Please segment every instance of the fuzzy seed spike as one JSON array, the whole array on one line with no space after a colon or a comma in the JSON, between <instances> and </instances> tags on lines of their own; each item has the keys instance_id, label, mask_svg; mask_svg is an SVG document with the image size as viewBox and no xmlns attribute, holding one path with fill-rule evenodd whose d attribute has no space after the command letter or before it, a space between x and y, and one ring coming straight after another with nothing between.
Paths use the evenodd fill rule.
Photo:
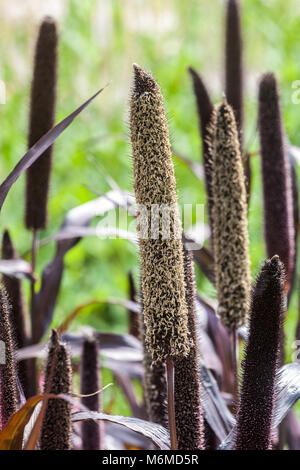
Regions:
<instances>
[{"instance_id":1,"label":"fuzzy seed spike","mask_svg":"<svg viewBox=\"0 0 300 470\"><path fill-rule=\"evenodd\" d=\"M1 351L0 358L0 431L5 426L10 418L17 410L17 396L16 373L16 369L14 355L14 350L10 320L10 315L7 295L4 287L0 285L0 353Z\"/></svg>"},{"instance_id":2,"label":"fuzzy seed spike","mask_svg":"<svg viewBox=\"0 0 300 470\"><path fill-rule=\"evenodd\" d=\"M195 97L196 97L199 125L199 129L202 140L202 155L205 179L208 212L211 234L213 237L213 225L212 210L213 202L212 179L211 150L208 142L209 136L209 126L211 122L214 108L205 85L199 74L191 67L188 68L189 72L192 78Z\"/></svg>"},{"instance_id":3,"label":"fuzzy seed spike","mask_svg":"<svg viewBox=\"0 0 300 470\"><path fill-rule=\"evenodd\" d=\"M193 83L194 92L196 99L197 108L199 120L199 125L202 136L202 141L205 146L206 139L207 129L210 123L212 115L214 109L209 94L205 85L201 77L195 69L189 66L188 70L191 76Z\"/></svg>"},{"instance_id":4,"label":"fuzzy seed spike","mask_svg":"<svg viewBox=\"0 0 300 470\"><path fill-rule=\"evenodd\" d=\"M187 308L185 299L183 257L181 235L182 231L177 204L176 185L168 130L161 91L152 76L138 66L134 66L134 88L131 99L130 126L134 165L134 188L140 216L146 214L147 223L143 224L139 216L140 227L139 231L143 297L144 303L144 313L146 329L146 344L154 359L163 362L167 356L185 355L189 354L190 342L187 325L188 319ZM164 230L163 222L160 211L158 225L157 236L153 237L150 229L146 235L142 232L146 224L153 229L153 218L150 213L155 206L160 208L164 207L169 214L168 235Z\"/></svg>"},{"instance_id":5,"label":"fuzzy seed spike","mask_svg":"<svg viewBox=\"0 0 300 470\"><path fill-rule=\"evenodd\" d=\"M18 279L3 275L3 283L6 290L11 308L11 321L17 348L21 348L25 346L26 342L25 321L25 308L22 290L21 287L21 281ZM8 260L17 258L17 253L10 237L8 230L5 230L2 241L2 259Z\"/></svg>"},{"instance_id":6,"label":"fuzzy seed spike","mask_svg":"<svg viewBox=\"0 0 300 470\"><path fill-rule=\"evenodd\" d=\"M41 434L41 450L67 450L71 449L71 436L72 432L71 417L71 406L67 401L55 399L49 399L43 422ZM62 394L72 394L72 371L70 353L66 345L60 341L56 330L52 330L47 364L45 374L45 378L44 393ZM52 379L50 389L49 386L49 380Z\"/></svg>"},{"instance_id":7,"label":"fuzzy seed spike","mask_svg":"<svg viewBox=\"0 0 300 470\"><path fill-rule=\"evenodd\" d=\"M235 116L240 139L240 142L242 140L241 131L242 133L243 119L243 50L241 26L240 11L240 4L239 0L227 0L226 19L226 28L225 55L226 59L225 70L225 84L226 96L229 104L233 109Z\"/></svg>"},{"instance_id":8,"label":"fuzzy seed spike","mask_svg":"<svg viewBox=\"0 0 300 470\"><path fill-rule=\"evenodd\" d=\"M158 87L155 81L152 76L138 65L137 64L133 64L134 74L134 85L133 92L136 98L140 97L142 94L153 91L154 89Z\"/></svg>"},{"instance_id":9,"label":"fuzzy seed spike","mask_svg":"<svg viewBox=\"0 0 300 470\"><path fill-rule=\"evenodd\" d=\"M139 338L143 347L143 364L144 368L143 385L143 393L147 416L148 420L168 428L167 396L166 366L164 362L158 361L153 363L151 354L146 347L145 340L145 333L144 314L142 313L139 317ZM140 290L140 305L143 313L143 300L142 287Z\"/></svg>"},{"instance_id":10,"label":"fuzzy seed spike","mask_svg":"<svg viewBox=\"0 0 300 470\"><path fill-rule=\"evenodd\" d=\"M269 450L271 445L271 426L274 403L274 397L275 377L279 358L280 334L283 320L285 299L284 288L284 268L277 255L265 262L257 278L252 294L249 336L243 368L243 378L240 404L237 417L236 449L241 450Z\"/></svg>"},{"instance_id":11,"label":"fuzzy seed spike","mask_svg":"<svg viewBox=\"0 0 300 470\"><path fill-rule=\"evenodd\" d=\"M174 391L177 435L179 450L200 450L204 448L203 421L203 417L201 404L200 383L200 371L196 313L196 293L193 263L191 255L188 251L184 249L185 283L186 281L186 299L188 307L189 317L188 324L193 343L188 356L183 358L175 358L174 362L175 372L175 387Z\"/></svg>"},{"instance_id":12,"label":"fuzzy seed spike","mask_svg":"<svg viewBox=\"0 0 300 470\"><path fill-rule=\"evenodd\" d=\"M93 338L87 338L84 340L83 347L81 369L81 394L85 395L92 394L101 389L101 385L100 381L101 377L99 373L100 368L98 342ZM98 450L103 448L103 426L101 422L99 423L92 421L84 421L81 426L82 432L82 450ZM97 394L91 396L82 398L82 404L92 411L99 412L102 408L100 401L101 401L101 394Z\"/></svg>"},{"instance_id":13,"label":"fuzzy seed spike","mask_svg":"<svg viewBox=\"0 0 300 470\"><path fill-rule=\"evenodd\" d=\"M167 399L167 392L166 369L165 363L158 361L153 363L151 354L145 346L145 329L143 315L140 315L140 336L143 346L143 364L144 368L143 387L144 398L147 415L149 421L159 424L167 428L168 426Z\"/></svg>"},{"instance_id":14,"label":"fuzzy seed spike","mask_svg":"<svg viewBox=\"0 0 300 470\"><path fill-rule=\"evenodd\" d=\"M32 146L48 131L53 127L55 112L56 90L57 54L57 41L58 41L56 24L52 18L46 17L40 27L39 34L36 46L34 65L34 70L31 93L30 118L28 142L28 147ZM26 200L25 223L27 228L36 230L45 228L47 219L47 205L50 175L52 162L52 146L44 152L44 154L26 171Z\"/></svg>"},{"instance_id":15,"label":"fuzzy seed spike","mask_svg":"<svg viewBox=\"0 0 300 470\"><path fill-rule=\"evenodd\" d=\"M216 110L213 121L212 131L213 135L213 180L214 202L213 209L214 231L214 242L216 281L220 317L224 325L234 331L245 322L248 311L250 292L250 266L248 246L247 213L246 191L245 187L242 163L236 126L233 111L227 103L223 102Z\"/></svg>"},{"instance_id":16,"label":"fuzzy seed spike","mask_svg":"<svg viewBox=\"0 0 300 470\"><path fill-rule=\"evenodd\" d=\"M279 94L277 82L273 73L266 73L261 80L259 90L259 126L264 204L264 230L267 255L269 258L276 254L278 254L285 267L287 278L287 283L286 288L288 290L292 280L295 249L295 240L293 220L293 209L292 194L291 171L290 165L284 143L282 119Z\"/></svg>"},{"instance_id":17,"label":"fuzzy seed spike","mask_svg":"<svg viewBox=\"0 0 300 470\"><path fill-rule=\"evenodd\" d=\"M20 349L26 346L27 340L25 317L25 306L22 289L21 281L18 279L3 275L2 281L6 291L10 305L10 319L16 348ZM2 259L16 259L18 256L8 231L6 229L3 234L2 243ZM18 365L18 373L26 398L28 395L28 361L20 361Z\"/></svg>"},{"instance_id":18,"label":"fuzzy seed spike","mask_svg":"<svg viewBox=\"0 0 300 470\"><path fill-rule=\"evenodd\" d=\"M153 363L152 362L151 354L146 350L144 354L144 358L143 363L145 372L143 386L144 387L145 403L148 417L150 421L161 425L167 428L168 427L167 404L167 393L166 370L165 364L160 361Z\"/></svg>"},{"instance_id":19,"label":"fuzzy seed spike","mask_svg":"<svg viewBox=\"0 0 300 470\"><path fill-rule=\"evenodd\" d=\"M4 232L3 231L2 244L2 259L14 259L16 256L16 252L14 247L8 230L6 228Z\"/></svg>"}]
</instances>

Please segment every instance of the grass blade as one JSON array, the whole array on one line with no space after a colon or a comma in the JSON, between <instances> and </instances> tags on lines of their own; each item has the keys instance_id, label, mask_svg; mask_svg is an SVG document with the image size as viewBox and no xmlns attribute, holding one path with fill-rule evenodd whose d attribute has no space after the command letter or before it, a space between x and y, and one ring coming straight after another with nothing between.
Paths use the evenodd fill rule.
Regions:
<instances>
[{"instance_id":1,"label":"grass blade","mask_svg":"<svg viewBox=\"0 0 300 470\"><path fill-rule=\"evenodd\" d=\"M0 186L0 211L8 193L12 186L23 172L29 168L54 142L73 121L103 90L105 88L102 88L78 108L49 131L34 144L21 159Z\"/></svg>"}]
</instances>

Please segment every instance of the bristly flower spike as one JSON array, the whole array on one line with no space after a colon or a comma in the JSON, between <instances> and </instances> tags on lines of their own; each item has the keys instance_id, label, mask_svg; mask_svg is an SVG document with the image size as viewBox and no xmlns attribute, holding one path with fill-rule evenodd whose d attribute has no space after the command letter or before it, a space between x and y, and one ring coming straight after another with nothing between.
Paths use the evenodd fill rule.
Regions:
<instances>
[{"instance_id":1,"label":"bristly flower spike","mask_svg":"<svg viewBox=\"0 0 300 470\"><path fill-rule=\"evenodd\" d=\"M184 250L184 259L186 290L186 298L189 316L188 323L190 333L193 341L193 345L188 356L181 358L175 358L174 362L175 372L175 381L174 390L176 421L176 425L179 450L200 450L204 448L203 417L201 402L200 383L200 372L198 338L198 328L196 314L196 293L193 264L191 254L186 250Z\"/></svg>"},{"instance_id":2,"label":"bristly flower spike","mask_svg":"<svg viewBox=\"0 0 300 470\"><path fill-rule=\"evenodd\" d=\"M264 230L267 255L269 258L276 254L279 256L285 267L287 277L286 282L286 288L288 292L292 280L294 263L295 245L295 241L293 217L293 203L291 173L291 168L284 142L284 137L278 87L274 74L268 73L263 76L260 83L259 92L259 126L261 157L263 190L264 210Z\"/></svg>"},{"instance_id":3,"label":"bristly flower spike","mask_svg":"<svg viewBox=\"0 0 300 470\"><path fill-rule=\"evenodd\" d=\"M53 127L55 114L56 90L57 56L57 41L58 41L56 24L52 18L46 17L40 27L35 54L33 79L31 93L30 116L28 143L29 148L35 144L41 137ZM26 183L26 201L25 222L28 229L40 230L46 228L47 216L47 205L52 158L52 146L26 171L27 178Z\"/></svg>"},{"instance_id":4,"label":"bristly flower spike","mask_svg":"<svg viewBox=\"0 0 300 470\"><path fill-rule=\"evenodd\" d=\"M247 151L244 155L243 146L243 132L244 110L244 75L243 52L243 46L241 22L240 0L227 0L226 11L226 29L225 52L225 92L228 103L232 108L234 112L239 136L240 148L244 163L244 169L247 197L247 201L249 204L251 180L251 172L250 157Z\"/></svg>"},{"instance_id":5,"label":"bristly flower spike","mask_svg":"<svg viewBox=\"0 0 300 470\"><path fill-rule=\"evenodd\" d=\"M163 361L168 357L177 356L186 356L189 352L191 343L188 332L188 316L185 295L183 255L181 235L182 231L177 204L176 186L169 135L161 92L158 85L150 74L137 65L134 65L134 85L131 100L130 118L131 138L134 166L134 189L139 211L139 236L143 299L143 307L146 330L146 344L154 360ZM169 224L166 232L161 215L164 210L169 212ZM156 207L160 209L159 220L156 226L154 222L153 211ZM144 234L145 225L151 229L151 233ZM153 237L152 229L157 229ZM142 219L141 215L145 216L146 222Z\"/></svg>"},{"instance_id":6,"label":"bristly flower spike","mask_svg":"<svg viewBox=\"0 0 300 470\"><path fill-rule=\"evenodd\" d=\"M250 289L250 269L247 212L246 191L237 130L233 111L226 101L216 108L212 128L213 156L213 191L214 199L213 208L214 230L214 246L216 281L218 300L218 310L223 324L233 331L245 323L249 307Z\"/></svg>"},{"instance_id":7,"label":"bristly flower spike","mask_svg":"<svg viewBox=\"0 0 300 470\"><path fill-rule=\"evenodd\" d=\"M167 428L168 426L167 399L167 392L166 369L165 363L161 361L157 361L153 363L151 354L145 344L145 328L143 315L140 315L140 337L143 347L143 364L144 368L143 385L143 392L147 418L150 421L161 425Z\"/></svg>"},{"instance_id":8,"label":"bristly flower spike","mask_svg":"<svg viewBox=\"0 0 300 470\"><path fill-rule=\"evenodd\" d=\"M72 433L71 414L71 405L64 400L58 399L49 399L43 421L40 444L42 450L67 450L71 449L71 437ZM66 345L59 340L56 330L52 330L47 364L45 374L45 378L44 393L49 393L57 395L61 393L68 394L72 394L72 371L70 353Z\"/></svg>"},{"instance_id":9,"label":"bristly flower spike","mask_svg":"<svg viewBox=\"0 0 300 470\"><path fill-rule=\"evenodd\" d=\"M275 378L278 365L281 331L285 308L284 277L284 268L277 255L266 261L261 269L252 292L249 334L243 366L243 378L240 403L237 416L236 449L241 450L268 450L271 446L271 428L274 405L274 398Z\"/></svg>"},{"instance_id":10,"label":"bristly flower spike","mask_svg":"<svg viewBox=\"0 0 300 470\"><path fill-rule=\"evenodd\" d=\"M9 276L3 275L3 284L5 288L10 306L10 319L16 348L20 349L26 346L27 340L25 314L25 307L21 283L20 279L14 278ZM2 259L10 260L17 258L17 253L13 244L8 230L5 229L2 240ZM29 379L28 374L28 361L19 361L18 366L18 374L26 397L28 397L28 383Z\"/></svg>"},{"instance_id":11,"label":"bristly flower spike","mask_svg":"<svg viewBox=\"0 0 300 470\"><path fill-rule=\"evenodd\" d=\"M25 346L26 342L25 321L25 308L23 295L21 287L21 282L19 279L3 275L3 283L5 287L11 307L11 319L17 348L21 348ZM17 258L17 253L13 244L8 230L5 229L2 240L2 259L7 260L12 260Z\"/></svg>"},{"instance_id":12,"label":"bristly flower spike","mask_svg":"<svg viewBox=\"0 0 300 470\"><path fill-rule=\"evenodd\" d=\"M86 396L81 399L83 405L93 411L99 412L101 409L101 394L94 394L101 389L101 382L99 358L99 348L98 341L94 337L90 338L84 338L83 347L80 379L81 377L81 395L92 395L90 396ZM81 423L82 437L82 450L98 450L103 448L103 425L101 422L89 421L85 421Z\"/></svg>"},{"instance_id":13,"label":"bristly flower spike","mask_svg":"<svg viewBox=\"0 0 300 470\"><path fill-rule=\"evenodd\" d=\"M167 428L168 426L167 399L167 390L166 367L165 362L157 361L153 363L151 354L147 348L145 342L145 329L143 309L143 300L142 287L140 290L140 299L141 313L139 316L139 338L143 347L143 364L144 368L143 383L143 395L147 419L152 422L159 424Z\"/></svg>"},{"instance_id":14,"label":"bristly flower spike","mask_svg":"<svg viewBox=\"0 0 300 470\"><path fill-rule=\"evenodd\" d=\"M227 0L226 17L226 21L225 62L225 92L228 103L232 108L234 112L238 130L240 142L242 142L243 110L243 50L241 26L240 11L240 0Z\"/></svg>"},{"instance_id":15,"label":"bristly flower spike","mask_svg":"<svg viewBox=\"0 0 300 470\"><path fill-rule=\"evenodd\" d=\"M211 150L209 143L209 130L214 108L210 98L209 94L203 81L199 74L191 67L189 67L189 72L192 78L195 97L196 97L199 125L199 129L202 140L202 158L204 170L206 191L207 203L211 234L213 238L213 221L212 210L213 202L212 179Z\"/></svg>"},{"instance_id":16,"label":"bristly flower spike","mask_svg":"<svg viewBox=\"0 0 300 470\"><path fill-rule=\"evenodd\" d=\"M3 286L0 286L0 431L5 426L10 418L17 410L17 389L16 378L17 374L14 355L13 335L11 330L9 306L6 292Z\"/></svg>"}]
</instances>

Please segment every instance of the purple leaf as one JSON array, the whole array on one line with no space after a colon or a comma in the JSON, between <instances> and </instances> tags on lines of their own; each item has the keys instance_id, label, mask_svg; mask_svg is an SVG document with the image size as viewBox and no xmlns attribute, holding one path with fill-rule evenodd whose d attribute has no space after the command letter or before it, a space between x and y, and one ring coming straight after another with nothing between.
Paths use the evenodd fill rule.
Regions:
<instances>
[{"instance_id":1,"label":"purple leaf","mask_svg":"<svg viewBox=\"0 0 300 470\"><path fill-rule=\"evenodd\" d=\"M300 364L296 363L285 364L277 373L276 378L275 399L273 420L272 421L272 429L275 430L279 425L300 397ZM229 450L233 448L234 444L234 440L236 433L236 425L234 425L230 433L222 443L220 447L221 450Z\"/></svg>"},{"instance_id":2,"label":"purple leaf","mask_svg":"<svg viewBox=\"0 0 300 470\"><path fill-rule=\"evenodd\" d=\"M119 334L94 332L95 336L99 341L100 345L100 352L105 359L123 362L125 363L130 362L136 363L142 360L142 352L141 343L133 336L126 334ZM16 355L18 360L21 360L31 358L43 358L47 357L47 352L46 343L42 344L38 344L26 347L18 350ZM67 333L62 336L62 340L68 343L71 349L71 356L81 355L82 346L84 339L84 334Z\"/></svg>"},{"instance_id":3,"label":"purple leaf","mask_svg":"<svg viewBox=\"0 0 300 470\"><path fill-rule=\"evenodd\" d=\"M150 443L148 439L141 435L136 433L130 429L123 426L120 426L114 423L106 422L105 425L105 435L113 438L114 442L120 441L119 447L114 450L126 449L121 444L125 444L128 446L133 447L137 447L141 449L151 449L152 443ZM108 450L112 450L111 447L107 447Z\"/></svg>"},{"instance_id":4,"label":"purple leaf","mask_svg":"<svg viewBox=\"0 0 300 470\"><path fill-rule=\"evenodd\" d=\"M22 279L20 278L26 278L30 280L34 280L31 265L25 261L21 259L13 259L9 260L0 260L0 272L5 275L14 278Z\"/></svg>"},{"instance_id":5,"label":"purple leaf","mask_svg":"<svg viewBox=\"0 0 300 470\"><path fill-rule=\"evenodd\" d=\"M102 88L83 104L72 113L50 130L33 145L20 160L12 171L0 186L0 211L9 191L12 186L22 173L30 167L54 142L61 134L73 121L103 90L105 88Z\"/></svg>"},{"instance_id":6,"label":"purple leaf","mask_svg":"<svg viewBox=\"0 0 300 470\"><path fill-rule=\"evenodd\" d=\"M200 371L202 392L202 398L204 414L206 420L218 438L221 442L224 440L235 424L235 420L234 418L228 409L215 380L213 376L202 362Z\"/></svg>"},{"instance_id":7,"label":"purple leaf","mask_svg":"<svg viewBox=\"0 0 300 470\"><path fill-rule=\"evenodd\" d=\"M110 415L103 413L91 412L79 412L73 414L73 422L93 419L106 421L118 424L125 427L130 429L146 437L149 439L162 450L170 450L170 442L169 433L167 429L160 425L155 423L151 423L137 418L127 417L122 416Z\"/></svg>"}]
</instances>

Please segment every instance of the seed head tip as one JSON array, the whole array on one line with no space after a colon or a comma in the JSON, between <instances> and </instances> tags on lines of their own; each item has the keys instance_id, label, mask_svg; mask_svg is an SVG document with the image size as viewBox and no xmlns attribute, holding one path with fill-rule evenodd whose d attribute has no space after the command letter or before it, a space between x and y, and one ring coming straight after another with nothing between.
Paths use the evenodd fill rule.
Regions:
<instances>
[{"instance_id":1,"label":"seed head tip","mask_svg":"<svg viewBox=\"0 0 300 470\"><path fill-rule=\"evenodd\" d=\"M48 15L46 16L45 16L42 22L42 26L43 28L47 27L52 29L56 29L56 23L53 17L52 17Z\"/></svg>"},{"instance_id":2,"label":"seed head tip","mask_svg":"<svg viewBox=\"0 0 300 470\"><path fill-rule=\"evenodd\" d=\"M133 65L134 73L134 95L139 96L146 92L150 92L157 86L155 81L149 72L146 71L138 65L134 63Z\"/></svg>"}]
</instances>

